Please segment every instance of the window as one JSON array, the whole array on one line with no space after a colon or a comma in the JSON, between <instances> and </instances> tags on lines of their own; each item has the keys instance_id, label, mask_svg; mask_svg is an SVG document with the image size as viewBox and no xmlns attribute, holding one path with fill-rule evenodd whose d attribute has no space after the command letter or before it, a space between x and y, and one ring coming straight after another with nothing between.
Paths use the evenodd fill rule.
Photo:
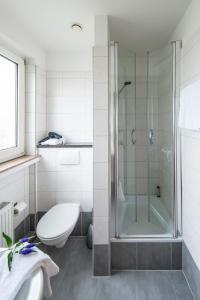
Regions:
<instances>
[{"instance_id":1,"label":"window","mask_svg":"<svg viewBox=\"0 0 200 300\"><path fill-rule=\"evenodd\" d=\"M22 59L15 56L3 50L0 50L0 162L2 162L19 156L24 153L24 79L24 63Z\"/></svg>"}]
</instances>

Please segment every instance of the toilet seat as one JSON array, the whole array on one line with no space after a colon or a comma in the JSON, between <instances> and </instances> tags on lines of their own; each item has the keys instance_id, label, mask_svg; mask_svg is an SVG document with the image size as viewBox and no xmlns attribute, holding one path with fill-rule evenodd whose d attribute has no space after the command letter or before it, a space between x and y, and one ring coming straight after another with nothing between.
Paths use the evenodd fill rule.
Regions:
<instances>
[{"instance_id":1,"label":"toilet seat","mask_svg":"<svg viewBox=\"0 0 200 300\"><path fill-rule=\"evenodd\" d=\"M37 231L36 229L37 235L38 237L45 241L52 240L50 241L56 240L61 237L67 233L70 234L73 230L76 223L77 222L80 210L80 204L76 203L61 203L63 204L58 204L51 208L40 220L37 226Z\"/></svg>"}]
</instances>

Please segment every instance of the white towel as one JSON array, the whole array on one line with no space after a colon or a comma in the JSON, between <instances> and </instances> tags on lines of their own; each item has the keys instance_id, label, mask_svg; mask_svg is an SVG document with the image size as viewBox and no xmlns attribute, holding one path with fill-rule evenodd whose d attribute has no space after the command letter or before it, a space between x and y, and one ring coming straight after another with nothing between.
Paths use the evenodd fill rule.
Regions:
<instances>
[{"instance_id":1,"label":"white towel","mask_svg":"<svg viewBox=\"0 0 200 300\"><path fill-rule=\"evenodd\" d=\"M186 87L181 91L180 100L180 104L179 123L179 127L182 128L194 130L200 130L200 80L191 84Z\"/></svg>"},{"instance_id":2,"label":"white towel","mask_svg":"<svg viewBox=\"0 0 200 300\"><path fill-rule=\"evenodd\" d=\"M63 138L58 139L54 138L51 138L43 142L41 142L41 145L50 145L54 146L55 145L59 145L63 144L63 140L64 142Z\"/></svg>"},{"instance_id":3,"label":"white towel","mask_svg":"<svg viewBox=\"0 0 200 300\"><path fill-rule=\"evenodd\" d=\"M7 250L0 258L0 298L6 300L13 300L16 296L18 292L23 284L30 276L33 272L42 267L44 279L44 297L51 297L52 293L50 282L50 278L58 273L59 269L57 265L52 261L50 257L38 249L37 248L37 253L32 253L27 255L15 254L13 260L12 269L9 273L7 262Z\"/></svg>"}]
</instances>

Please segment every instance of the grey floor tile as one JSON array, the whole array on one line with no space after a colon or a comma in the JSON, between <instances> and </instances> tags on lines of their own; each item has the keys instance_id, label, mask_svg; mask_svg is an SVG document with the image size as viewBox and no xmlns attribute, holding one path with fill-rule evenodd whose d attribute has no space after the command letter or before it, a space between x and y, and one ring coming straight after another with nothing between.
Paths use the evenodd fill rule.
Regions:
<instances>
[{"instance_id":1,"label":"grey floor tile","mask_svg":"<svg viewBox=\"0 0 200 300\"><path fill-rule=\"evenodd\" d=\"M157 298L155 299L166 300L176 300L176 294L171 281L170 282L170 277L172 273L172 271L167 271L169 272L163 271L159 271L155 272L151 272L152 284L154 285L156 292Z\"/></svg>"},{"instance_id":2,"label":"grey floor tile","mask_svg":"<svg viewBox=\"0 0 200 300\"><path fill-rule=\"evenodd\" d=\"M77 223L76 221L76 225L75 225L74 229L71 234L73 236L81 236L82 235L81 230L81 215L80 213Z\"/></svg>"},{"instance_id":3,"label":"grey floor tile","mask_svg":"<svg viewBox=\"0 0 200 300\"><path fill-rule=\"evenodd\" d=\"M114 274L113 276L105 278L99 278L97 284L96 295L95 300L100 300L104 299L111 300L124 300L122 299L131 300L136 300L136 294L133 290L130 284L127 284L126 279L126 277L121 277L120 274Z\"/></svg>"},{"instance_id":4,"label":"grey floor tile","mask_svg":"<svg viewBox=\"0 0 200 300\"><path fill-rule=\"evenodd\" d=\"M152 276L152 273L154 272L142 271L138 271L136 274L136 299L139 300L161 300L158 298L158 294L156 290Z\"/></svg>"},{"instance_id":5,"label":"grey floor tile","mask_svg":"<svg viewBox=\"0 0 200 300\"><path fill-rule=\"evenodd\" d=\"M200 299L200 283L199 285L200 279L200 275L199 270L190 253L184 242L183 244L183 249L182 247L183 253L183 271L185 275L193 293L194 299Z\"/></svg>"},{"instance_id":6,"label":"grey floor tile","mask_svg":"<svg viewBox=\"0 0 200 300\"><path fill-rule=\"evenodd\" d=\"M170 277L171 283L175 292L177 299L178 300L192 300L193 298L185 278L183 272L181 271L175 271L170 274Z\"/></svg>"},{"instance_id":7,"label":"grey floor tile","mask_svg":"<svg viewBox=\"0 0 200 300\"><path fill-rule=\"evenodd\" d=\"M41 246L42 250L50 255L53 260L57 263L60 269L59 274L51 279L53 294L52 300L193 300L183 274L181 271L114 271L111 277L93 277L92 270L92 251L87 248L83 238L70 238L62 249L57 249L54 247Z\"/></svg>"}]
</instances>

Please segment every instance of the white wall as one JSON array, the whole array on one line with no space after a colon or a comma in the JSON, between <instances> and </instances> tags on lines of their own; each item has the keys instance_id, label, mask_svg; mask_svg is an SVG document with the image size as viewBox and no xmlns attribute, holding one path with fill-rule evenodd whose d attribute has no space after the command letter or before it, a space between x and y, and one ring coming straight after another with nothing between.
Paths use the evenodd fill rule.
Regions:
<instances>
[{"instance_id":1,"label":"white wall","mask_svg":"<svg viewBox=\"0 0 200 300\"><path fill-rule=\"evenodd\" d=\"M36 98L35 109L36 113L35 117L36 127L36 144L37 144L39 140L40 140L46 136L46 130L47 132L46 125L46 72L43 68L36 66L36 95L35 93Z\"/></svg>"},{"instance_id":2,"label":"white wall","mask_svg":"<svg viewBox=\"0 0 200 300\"><path fill-rule=\"evenodd\" d=\"M91 53L58 53L47 53L46 96L46 132L53 131L57 132L63 135L65 142L81 143L86 142L92 143L93 137L93 123L92 112L93 108L92 97L93 90L92 85L92 60ZM81 210L86 212L91 211L93 206L92 191L92 160L93 152L92 148L63 148L51 149L39 149L38 152L42 157L38 170L38 211L46 211L57 203L64 202L77 202L81 204ZM80 162L76 164L62 165L62 158L67 162L69 156L80 155ZM42 112L41 119L44 120L44 115ZM42 124L39 124L40 129Z\"/></svg>"},{"instance_id":3,"label":"white wall","mask_svg":"<svg viewBox=\"0 0 200 300\"><path fill-rule=\"evenodd\" d=\"M93 111L94 121L93 125L94 129L94 154L93 163L94 181L93 185L94 201L94 212L93 216L94 228L94 244L97 245L101 244L105 245L109 245L109 233L110 229L109 218L109 209L110 204L109 202L110 186L109 177L110 179L109 168L109 133L108 122L109 118L108 113L108 48L108 21L106 16L95 17L95 46L93 49L93 70L94 74L93 78L94 92L94 104Z\"/></svg>"},{"instance_id":4,"label":"white wall","mask_svg":"<svg viewBox=\"0 0 200 300\"><path fill-rule=\"evenodd\" d=\"M4 202L4 201L8 202L12 202L13 204L17 202L23 201L27 203L27 208L22 214L14 216L14 227L16 227L29 213L29 172L28 168L27 168L20 171L11 175L7 176L0 180L0 202Z\"/></svg>"},{"instance_id":5,"label":"white wall","mask_svg":"<svg viewBox=\"0 0 200 300\"><path fill-rule=\"evenodd\" d=\"M26 69L26 78L30 84L26 84L26 125L28 125L25 130L26 132L26 141L30 145L26 144L25 150L29 153L34 150L35 154L35 138L33 134L35 130L35 107L36 103L35 90L36 79L39 85L38 79L34 77L36 68L35 65L45 68L45 52L42 48L26 30L25 26L19 25L13 18L9 18L6 12L1 9L0 14L0 47L9 50L27 61L31 60L34 64L34 72L31 72L31 69ZM24 170L9 176L0 181L0 201L7 201L18 202L23 201L27 202L27 209L20 215L15 217L14 222L14 228L30 213L29 208L29 168L24 169ZM31 145L31 138L34 145L34 149L30 147ZM30 203L30 206L34 206L33 203Z\"/></svg>"},{"instance_id":6,"label":"white wall","mask_svg":"<svg viewBox=\"0 0 200 300\"><path fill-rule=\"evenodd\" d=\"M64 137L66 142L92 142L92 74L88 71L83 71L67 71L63 72L53 71L47 72L47 131L54 131L60 133Z\"/></svg>"},{"instance_id":7,"label":"white wall","mask_svg":"<svg viewBox=\"0 0 200 300\"><path fill-rule=\"evenodd\" d=\"M81 210L87 212L91 211L93 206L92 191L92 187L93 181L92 176L92 148L48 148L44 149L40 148L39 153L41 156L41 160L38 166L38 211L46 211L57 203L72 202L76 202L81 204ZM72 163L72 159L75 161Z\"/></svg>"},{"instance_id":8,"label":"white wall","mask_svg":"<svg viewBox=\"0 0 200 300\"><path fill-rule=\"evenodd\" d=\"M84 51L67 52L47 52L46 55L46 62L47 70L50 71L81 71L88 71L92 72L92 49L91 47L90 51L84 52Z\"/></svg>"},{"instance_id":9,"label":"white wall","mask_svg":"<svg viewBox=\"0 0 200 300\"><path fill-rule=\"evenodd\" d=\"M93 92L92 83L92 69L91 71L92 57L89 53L67 53L60 55L60 53L51 53L47 55L47 127L47 131L55 131L63 135L67 143L68 142L92 142L92 104L92 96Z\"/></svg>"},{"instance_id":10,"label":"white wall","mask_svg":"<svg viewBox=\"0 0 200 300\"><path fill-rule=\"evenodd\" d=\"M45 52L39 44L34 39L30 34L30 33L26 31L26 27L24 25L23 27L19 24L12 19L14 18L9 18L8 14L1 8L0 13L0 47L2 47L14 52L23 58L30 57L34 59L36 64L44 68L45 66Z\"/></svg>"},{"instance_id":11,"label":"white wall","mask_svg":"<svg viewBox=\"0 0 200 300\"><path fill-rule=\"evenodd\" d=\"M183 238L199 269L200 269L200 192L199 188L200 176L200 133L189 130L184 130L182 133L182 161L183 167L182 171L183 175ZM173 35L173 39L182 39L183 41L182 57L181 62L181 86L182 88L192 82L200 78L200 17L199 19L200 4L200 0L193 0Z\"/></svg>"}]
</instances>

